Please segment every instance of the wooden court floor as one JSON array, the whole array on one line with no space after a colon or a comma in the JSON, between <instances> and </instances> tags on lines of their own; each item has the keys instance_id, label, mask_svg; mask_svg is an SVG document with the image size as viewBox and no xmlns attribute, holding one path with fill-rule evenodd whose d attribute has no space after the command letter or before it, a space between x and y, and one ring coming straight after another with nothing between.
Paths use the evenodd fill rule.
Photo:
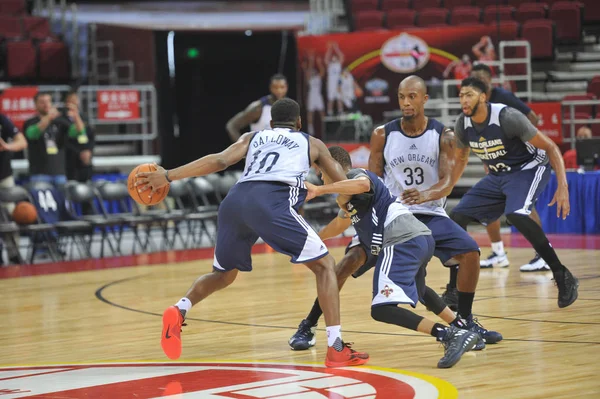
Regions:
<instances>
[{"instance_id":1,"label":"wooden court floor","mask_svg":"<svg viewBox=\"0 0 600 399\"><path fill-rule=\"evenodd\" d=\"M370 365L419 373L445 380L457 388L460 398L600 398L600 249L559 249L558 254L580 280L579 299L570 308L558 309L556 302L557 292L549 273L520 273L517 267L531 258L532 249L512 248L509 253L511 265L508 269L482 270L474 310L482 324L503 334L505 340L478 353L468 353L454 368L442 370L435 367L443 352L442 347L431 338L396 327L375 322L370 317L371 283L372 272L346 283L341 295L343 338L371 355ZM211 259L184 261L174 259L157 265L114 268L0 279L0 366L154 361L167 362L159 343L161 328L160 316L165 307L176 302L197 276L211 270ZM287 257L273 253L254 255L254 272L240 275L231 287L214 295L192 310L182 334L184 348L180 361L247 361L308 364L321 364L326 350L326 338L322 322L315 349L299 352L290 351L287 341L310 308L316 293L313 274L303 266L290 264ZM447 272L436 259L428 266L428 284L440 292L447 279ZM343 255L343 247L335 247L330 250L337 260ZM419 305L416 311L426 316L424 308ZM0 399L3 394L0 377ZM484 256L490 249L482 248Z\"/></svg>"}]
</instances>

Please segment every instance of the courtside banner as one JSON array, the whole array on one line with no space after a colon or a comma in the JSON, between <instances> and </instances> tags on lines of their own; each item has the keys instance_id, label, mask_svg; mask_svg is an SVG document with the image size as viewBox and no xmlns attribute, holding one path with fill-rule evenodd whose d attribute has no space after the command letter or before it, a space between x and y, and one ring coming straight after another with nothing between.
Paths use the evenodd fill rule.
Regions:
<instances>
[{"instance_id":1,"label":"courtside banner","mask_svg":"<svg viewBox=\"0 0 600 399\"><path fill-rule=\"evenodd\" d=\"M515 26L467 26L421 29L372 31L297 37L297 43L301 73L303 109L313 114L310 119L322 117L330 111L334 114L358 109L363 113L371 115L376 122L382 120L383 112L398 109L396 89L402 79L414 73L427 81L458 78L462 79L476 60L494 60L498 58L498 37L503 38L515 36Z\"/></svg>"}]
</instances>

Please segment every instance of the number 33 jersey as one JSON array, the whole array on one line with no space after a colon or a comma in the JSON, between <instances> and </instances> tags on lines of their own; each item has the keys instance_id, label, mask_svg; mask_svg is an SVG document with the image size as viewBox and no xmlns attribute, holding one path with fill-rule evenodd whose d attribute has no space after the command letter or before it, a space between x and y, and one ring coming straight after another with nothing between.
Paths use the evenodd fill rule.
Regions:
<instances>
[{"instance_id":1,"label":"number 33 jersey","mask_svg":"<svg viewBox=\"0 0 600 399\"><path fill-rule=\"evenodd\" d=\"M308 134L301 132L296 132L286 128L275 128L271 130L264 130L256 132L250 141L246 157L244 170L239 182L256 181L268 181L284 183L294 187L305 188L304 183L305 178L311 166L309 138Z\"/></svg>"},{"instance_id":2,"label":"number 33 jersey","mask_svg":"<svg viewBox=\"0 0 600 399\"><path fill-rule=\"evenodd\" d=\"M414 187L420 191L428 189L439 181L439 165L440 139L444 128L443 124L433 118L429 118L427 126L421 135L412 137L408 136L402 131L400 119L393 120L385 125L386 140L383 153L385 165L384 172L384 182L393 195L400 197L403 191ZM409 206L411 213L447 216L445 209L446 198L417 205Z\"/></svg>"}]
</instances>

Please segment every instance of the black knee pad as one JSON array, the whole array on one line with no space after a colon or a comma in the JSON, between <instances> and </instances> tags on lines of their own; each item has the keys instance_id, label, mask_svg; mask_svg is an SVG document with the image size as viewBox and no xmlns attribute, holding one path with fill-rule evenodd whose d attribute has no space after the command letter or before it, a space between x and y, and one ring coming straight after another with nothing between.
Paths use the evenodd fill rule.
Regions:
<instances>
[{"instance_id":1,"label":"black knee pad","mask_svg":"<svg viewBox=\"0 0 600 399\"><path fill-rule=\"evenodd\" d=\"M507 214L506 217L510 224L514 226L532 245L534 248L538 245L546 245L548 240L545 234L540 226L527 215L520 214L516 213Z\"/></svg>"},{"instance_id":2,"label":"black knee pad","mask_svg":"<svg viewBox=\"0 0 600 399\"><path fill-rule=\"evenodd\" d=\"M374 320L385 323L392 324L407 328L416 331L419 324L423 319L423 317L418 315L407 309L401 308L394 304L385 305L372 306L371 311L371 315Z\"/></svg>"},{"instance_id":3,"label":"black knee pad","mask_svg":"<svg viewBox=\"0 0 600 399\"><path fill-rule=\"evenodd\" d=\"M459 213L453 211L452 213L451 211L450 217L453 221L459 225L465 230L467 230L467 226L471 223L476 221L475 219L469 216Z\"/></svg>"}]
</instances>

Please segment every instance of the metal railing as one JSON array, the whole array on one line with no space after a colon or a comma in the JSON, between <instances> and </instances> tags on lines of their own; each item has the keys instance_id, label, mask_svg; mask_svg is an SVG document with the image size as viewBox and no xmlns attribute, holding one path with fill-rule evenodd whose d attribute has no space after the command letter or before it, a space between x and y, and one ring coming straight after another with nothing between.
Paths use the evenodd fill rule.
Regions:
<instances>
[{"instance_id":1,"label":"metal railing","mask_svg":"<svg viewBox=\"0 0 600 399\"><path fill-rule=\"evenodd\" d=\"M569 100L567 101L562 101L561 103L563 114L562 124L563 126L562 133L564 142L570 143L572 149L574 149L576 144L576 125L587 125L600 124L600 118L597 118L597 115L592 115L592 118L586 119L576 119L576 107L584 105L592 106L596 106L596 111L600 112L600 100Z\"/></svg>"},{"instance_id":2,"label":"metal railing","mask_svg":"<svg viewBox=\"0 0 600 399\"><path fill-rule=\"evenodd\" d=\"M87 116L89 125L95 129L95 141L100 142L112 142L116 143L131 142L140 142L142 155L152 155L152 141L159 137L158 124L158 110L156 88L151 84L139 84L137 85L126 85L104 86L94 85L80 86L77 91L81 101L81 111ZM121 91L135 91L139 92L139 118L119 120L105 120L98 117L98 91ZM42 85L38 87L39 92L45 92L52 95L54 107L64 107L63 99L65 94L73 88L67 85ZM125 129L125 134L119 131Z\"/></svg>"},{"instance_id":3,"label":"metal railing","mask_svg":"<svg viewBox=\"0 0 600 399\"><path fill-rule=\"evenodd\" d=\"M86 110L90 125L95 128L97 132L95 138L97 142L108 142L139 141L142 145L142 154L146 155L150 154L151 148L151 142L158 137L157 97L155 87L150 84L137 84L139 85L109 86L81 86L78 90L82 104L82 109ZM139 118L128 120L103 120L98 117L98 91L120 91L118 90L139 91ZM118 130L120 126L124 126L126 133L115 132L115 128Z\"/></svg>"}]
</instances>

